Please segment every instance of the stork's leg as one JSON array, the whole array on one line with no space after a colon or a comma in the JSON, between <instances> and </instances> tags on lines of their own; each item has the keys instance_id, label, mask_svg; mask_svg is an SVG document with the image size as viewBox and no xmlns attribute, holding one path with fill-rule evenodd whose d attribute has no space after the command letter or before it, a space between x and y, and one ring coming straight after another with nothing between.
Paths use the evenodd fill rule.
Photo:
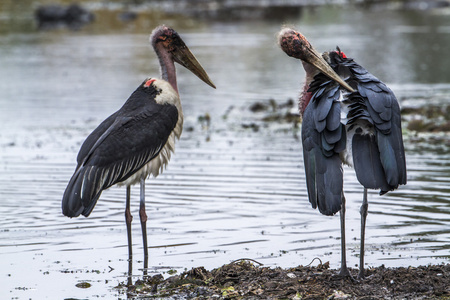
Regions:
<instances>
[{"instance_id":1,"label":"stork's leg","mask_svg":"<svg viewBox=\"0 0 450 300\"><path fill-rule=\"evenodd\" d=\"M351 279L351 275L348 270L346 262L346 250L345 229L345 217L346 207L345 209L346 200L343 192L342 191L341 206L340 214L341 240L341 267L340 271L339 276L346 277L350 277Z\"/></svg>"},{"instance_id":2,"label":"stork's leg","mask_svg":"<svg viewBox=\"0 0 450 300\"><path fill-rule=\"evenodd\" d=\"M126 191L126 203L125 216L127 231L128 245L128 249L129 259L132 259L132 242L131 223L133 218L130 211L130 186L127 186Z\"/></svg>"},{"instance_id":3,"label":"stork's leg","mask_svg":"<svg viewBox=\"0 0 450 300\"><path fill-rule=\"evenodd\" d=\"M364 191L363 202L360 208L361 220L361 236L360 257L360 270L358 276L359 279L363 279L365 277L364 272L364 263L365 241L365 234L366 220L368 213L368 201L367 197L368 195L367 188L364 188Z\"/></svg>"},{"instance_id":4,"label":"stork's leg","mask_svg":"<svg viewBox=\"0 0 450 300\"><path fill-rule=\"evenodd\" d=\"M132 286L133 282L132 281L132 267L133 269L132 265L133 263L132 259L129 259L128 262L128 271L127 286Z\"/></svg>"},{"instance_id":5,"label":"stork's leg","mask_svg":"<svg viewBox=\"0 0 450 300\"><path fill-rule=\"evenodd\" d=\"M148 266L148 257L147 236L147 232L146 228L147 216L145 209L145 179L141 177L140 184L140 208L139 212L141 224L143 240L144 254L144 275L146 275Z\"/></svg>"},{"instance_id":6,"label":"stork's leg","mask_svg":"<svg viewBox=\"0 0 450 300\"><path fill-rule=\"evenodd\" d=\"M128 285L132 284L132 239L131 228L131 223L133 218L130 211L130 186L127 186L126 191L126 202L125 217L127 230L128 250L128 255L129 253L128 260L129 263L128 268Z\"/></svg>"}]
</instances>

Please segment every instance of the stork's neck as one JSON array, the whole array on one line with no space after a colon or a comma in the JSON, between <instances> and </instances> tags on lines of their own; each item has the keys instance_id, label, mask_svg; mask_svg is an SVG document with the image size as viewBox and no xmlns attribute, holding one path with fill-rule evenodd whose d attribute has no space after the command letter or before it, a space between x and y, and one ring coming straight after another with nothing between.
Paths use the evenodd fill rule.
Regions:
<instances>
[{"instance_id":1,"label":"stork's neck","mask_svg":"<svg viewBox=\"0 0 450 300\"><path fill-rule=\"evenodd\" d=\"M303 116L305 110L309 103L311 99L312 95L308 90L312 81L313 81L314 77L315 76L320 72L317 68L310 64L306 62L302 61L302 63L306 73L306 77L304 87L301 95L299 101L299 106L300 114Z\"/></svg>"},{"instance_id":2,"label":"stork's neck","mask_svg":"<svg viewBox=\"0 0 450 300\"><path fill-rule=\"evenodd\" d=\"M160 64L161 75L162 79L170 83L174 90L178 93L176 74L176 71L174 61L171 54L163 47L161 43L155 45L155 51L158 57Z\"/></svg>"},{"instance_id":3,"label":"stork's neck","mask_svg":"<svg viewBox=\"0 0 450 300\"><path fill-rule=\"evenodd\" d=\"M300 96L299 103L299 111L302 117L304 113L304 112L310 101L312 96L312 92L308 92L309 86L309 84L305 84L302 92Z\"/></svg>"},{"instance_id":4,"label":"stork's neck","mask_svg":"<svg viewBox=\"0 0 450 300\"><path fill-rule=\"evenodd\" d=\"M321 71L312 65L306 62L302 61L303 66L306 73L306 77L305 84L309 86L312 81L317 74Z\"/></svg>"}]
</instances>

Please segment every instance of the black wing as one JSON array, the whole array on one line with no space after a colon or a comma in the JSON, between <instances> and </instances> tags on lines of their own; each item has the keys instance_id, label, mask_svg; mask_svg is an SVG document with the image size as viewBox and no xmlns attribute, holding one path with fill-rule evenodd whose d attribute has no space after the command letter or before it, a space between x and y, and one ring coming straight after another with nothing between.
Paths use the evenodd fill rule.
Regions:
<instances>
[{"instance_id":1,"label":"black wing","mask_svg":"<svg viewBox=\"0 0 450 300\"><path fill-rule=\"evenodd\" d=\"M67 187L63 197L62 206L64 215L74 217L81 214L88 216L91 212L103 190L130 177L152 159L157 156L175 127L178 120L178 111L176 107L168 104L162 105L155 102L156 91L152 87L146 88L139 87L130 97L121 109L102 122L88 137L83 144L77 157L78 165Z\"/></svg>"},{"instance_id":2,"label":"black wing","mask_svg":"<svg viewBox=\"0 0 450 300\"><path fill-rule=\"evenodd\" d=\"M341 57L338 52L331 52L330 57L332 66L338 70L351 75L346 80L357 92L350 94L346 102L350 104L348 116L348 130L353 126L370 126L373 130L374 135L355 134L352 139L352 145L353 163L358 180L365 188L380 189L380 195L395 189L401 184L406 184L407 179L406 172L406 165L401 126L401 118L399 104L393 92L381 81L351 59Z\"/></svg>"},{"instance_id":3,"label":"black wing","mask_svg":"<svg viewBox=\"0 0 450 300\"><path fill-rule=\"evenodd\" d=\"M327 215L332 215L339 211L341 207L343 184L343 171L339 153L345 149L346 134L344 126L340 123L340 104L338 101L340 97L339 87L330 80L316 77L316 79L311 85L309 90L312 94L312 98L303 115L302 128L302 133L303 151L307 185L309 200L313 208L318 207L321 213Z\"/></svg>"},{"instance_id":4,"label":"black wing","mask_svg":"<svg viewBox=\"0 0 450 300\"><path fill-rule=\"evenodd\" d=\"M334 82L321 73L315 77L308 90L312 95L311 100L303 115L302 131L303 151L309 200L314 208L318 207L322 214L331 215L340 210L343 184L342 162L339 154L346 148L347 136L349 131L354 132L355 126L368 126L372 128L372 135L354 133L352 140L352 149L353 163L358 180L366 188L380 189L380 194L396 189L399 184L406 184L406 167L401 128L400 109L397 101L391 90L383 83L351 59L344 58L337 52L330 52L331 67L357 91L348 95L344 103L348 105L349 111L347 115L348 121L345 127L341 122L341 105L339 101L341 96L341 88Z\"/></svg>"}]
</instances>

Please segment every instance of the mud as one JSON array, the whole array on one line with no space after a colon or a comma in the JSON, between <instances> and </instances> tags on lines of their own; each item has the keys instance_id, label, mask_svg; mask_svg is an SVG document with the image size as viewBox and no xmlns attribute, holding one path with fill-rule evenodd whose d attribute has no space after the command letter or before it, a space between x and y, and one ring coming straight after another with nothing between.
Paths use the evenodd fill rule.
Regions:
<instances>
[{"instance_id":1,"label":"mud","mask_svg":"<svg viewBox=\"0 0 450 300\"><path fill-rule=\"evenodd\" d=\"M412 133L427 133L450 132L450 104L436 104L417 107L413 106L404 106L401 110L403 126L405 129ZM296 103L291 99L289 99L284 102L278 103L272 99L263 101L253 102L248 109L256 115L259 115L259 119L264 122L275 122L292 123L295 127L302 121L296 109Z\"/></svg>"},{"instance_id":2,"label":"mud","mask_svg":"<svg viewBox=\"0 0 450 300\"><path fill-rule=\"evenodd\" d=\"M431 105L420 107L404 107L402 111L403 120L407 122L406 128L411 131L420 132L450 132L450 105L445 104L443 105Z\"/></svg>"},{"instance_id":3,"label":"mud","mask_svg":"<svg viewBox=\"0 0 450 300\"><path fill-rule=\"evenodd\" d=\"M206 270L202 267L194 268L179 275L172 276L164 280L162 275L156 275L144 281L140 280L129 286L122 284L117 287L129 297L142 297L176 299L450 299L450 264L412 267L387 268L383 266L366 269L366 279L360 280L338 277L339 270L330 269L328 262L314 266L299 266L287 269L263 267L246 260L228 264L211 271ZM353 278L357 278L358 270L350 268Z\"/></svg>"}]
</instances>

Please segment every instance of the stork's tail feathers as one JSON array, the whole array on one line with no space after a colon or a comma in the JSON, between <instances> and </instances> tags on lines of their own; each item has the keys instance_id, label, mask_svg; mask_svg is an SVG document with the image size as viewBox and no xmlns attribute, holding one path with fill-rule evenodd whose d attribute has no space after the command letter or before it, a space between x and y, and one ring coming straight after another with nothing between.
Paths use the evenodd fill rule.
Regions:
<instances>
[{"instance_id":1,"label":"stork's tail feathers","mask_svg":"<svg viewBox=\"0 0 450 300\"><path fill-rule=\"evenodd\" d=\"M81 214L86 217L89 216L96 204L103 190L102 185L96 178L96 167L90 166L86 166L78 169L71 178L63 196L62 203L62 211L65 216L70 217L77 217Z\"/></svg>"},{"instance_id":2,"label":"stork's tail feathers","mask_svg":"<svg viewBox=\"0 0 450 300\"><path fill-rule=\"evenodd\" d=\"M365 188L374 189L380 189L380 196L388 192L397 189L399 185L406 184L406 167L403 146L400 135L399 139L379 133L377 137L366 135L355 135L352 140L353 154L353 161L358 180Z\"/></svg>"}]
</instances>

